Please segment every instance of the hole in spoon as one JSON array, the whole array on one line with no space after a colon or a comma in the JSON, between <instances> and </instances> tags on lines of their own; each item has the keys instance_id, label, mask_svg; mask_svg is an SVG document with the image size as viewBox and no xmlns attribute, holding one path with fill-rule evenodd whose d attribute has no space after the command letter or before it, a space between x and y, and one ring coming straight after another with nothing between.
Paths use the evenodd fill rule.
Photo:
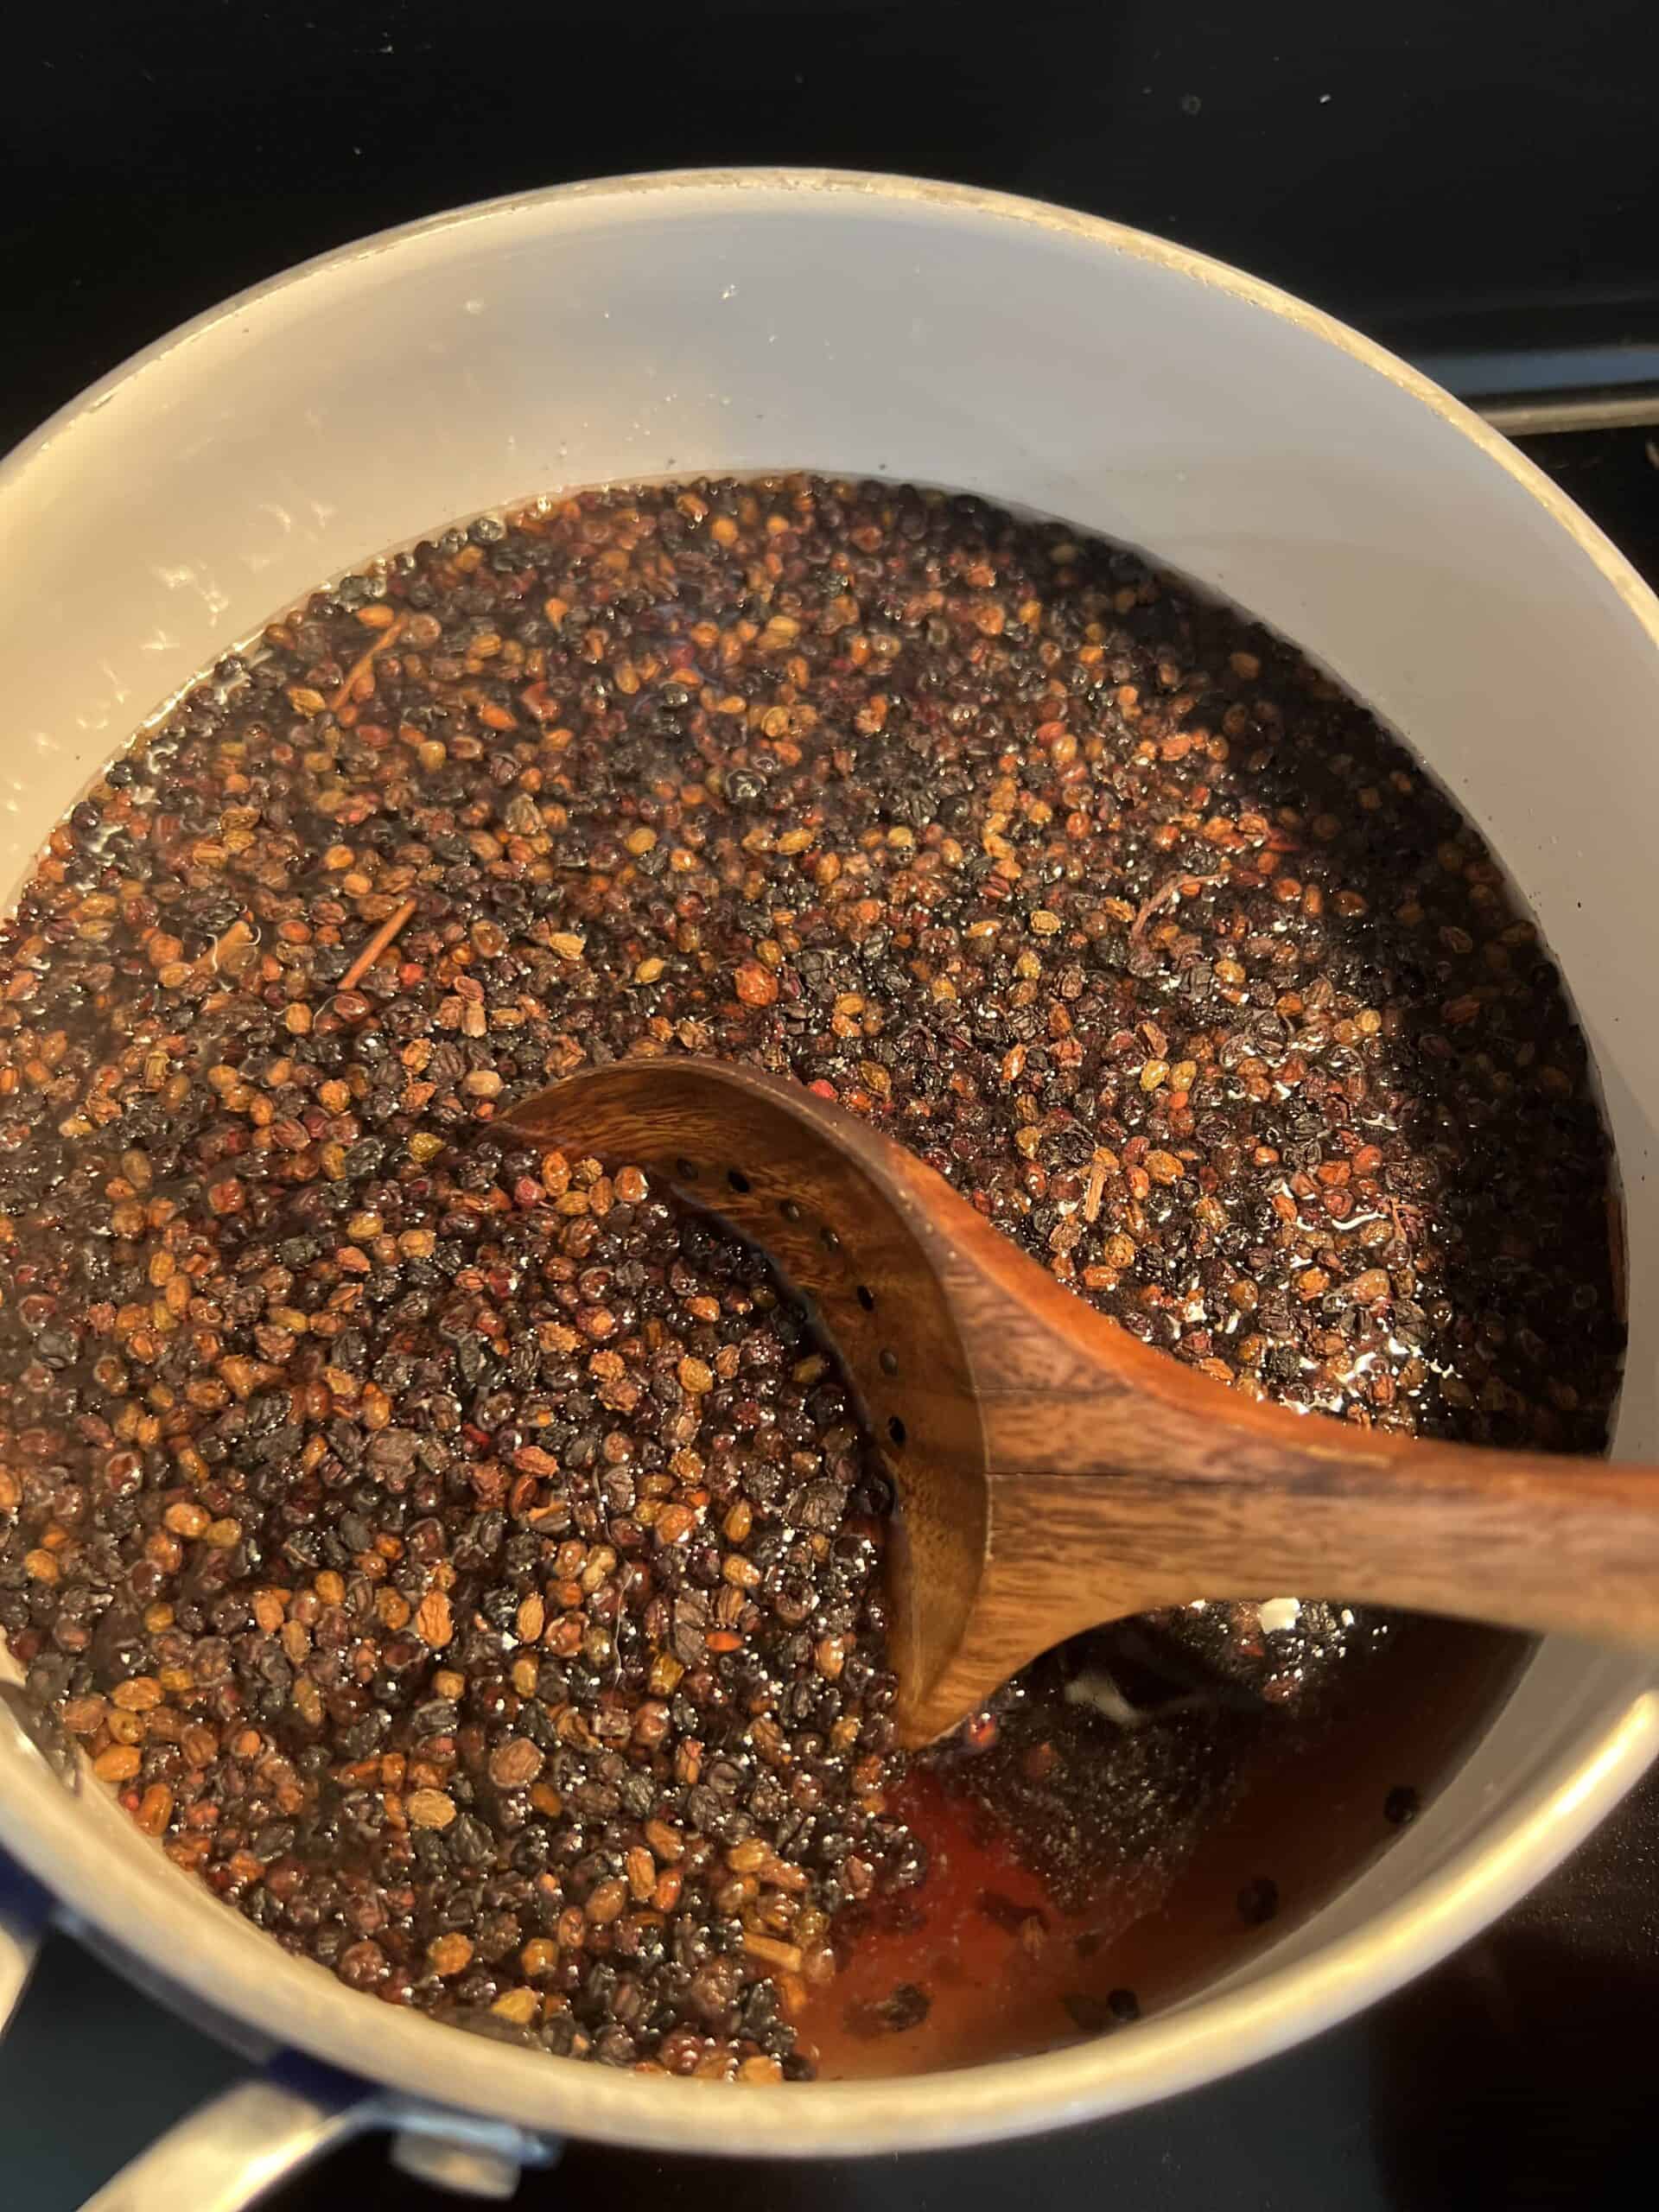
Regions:
<instances>
[{"instance_id":1,"label":"hole in spoon","mask_svg":"<svg viewBox=\"0 0 1659 2212\"><path fill-rule=\"evenodd\" d=\"M803 1210L798 1203L787 1197L779 1202L779 1211L783 1217L792 1224L801 1221Z\"/></svg>"},{"instance_id":2,"label":"hole in spoon","mask_svg":"<svg viewBox=\"0 0 1659 2212\"><path fill-rule=\"evenodd\" d=\"M893 1415L887 1421L887 1433L892 1442L897 1446L902 1447L906 1441L907 1433L906 1424L899 1415Z\"/></svg>"},{"instance_id":3,"label":"hole in spoon","mask_svg":"<svg viewBox=\"0 0 1659 2212\"><path fill-rule=\"evenodd\" d=\"M737 1167L729 1167L727 1172L727 1179L731 1190L740 1193L747 1193L752 1187L749 1179Z\"/></svg>"},{"instance_id":4,"label":"hole in spoon","mask_svg":"<svg viewBox=\"0 0 1659 2212\"><path fill-rule=\"evenodd\" d=\"M841 1249L841 1241L836 1231L826 1225L820 1230L821 1240L828 1251L836 1252Z\"/></svg>"},{"instance_id":5,"label":"hole in spoon","mask_svg":"<svg viewBox=\"0 0 1659 2212\"><path fill-rule=\"evenodd\" d=\"M874 1311L876 1301L874 1293L865 1285L861 1283L856 1286L856 1296L861 1306L867 1313Z\"/></svg>"},{"instance_id":6,"label":"hole in spoon","mask_svg":"<svg viewBox=\"0 0 1659 2212\"><path fill-rule=\"evenodd\" d=\"M899 1363L896 1354L889 1348L883 1347L879 1353L879 1363L884 1374L892 1378L899 1374Z\"/></svg>"}]
</instances>

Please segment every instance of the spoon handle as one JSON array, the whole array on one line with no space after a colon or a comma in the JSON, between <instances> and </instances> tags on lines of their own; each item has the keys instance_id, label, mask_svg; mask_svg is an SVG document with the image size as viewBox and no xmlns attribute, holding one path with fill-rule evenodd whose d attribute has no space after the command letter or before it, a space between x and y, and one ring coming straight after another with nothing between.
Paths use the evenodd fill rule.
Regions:
<instances>
[{"instance_id":1,"label":"spoon handle","mask_svg":"<svg viewBox=\"0 0 1659 2212\"><path fill-rule=\"evenodd\" d=\"M906 1741L920 1744L947 1729L1041 1650L1100 1623L1205 1599L1319 1596L1659 1650L1659 1470L1431 1443L1357 1431L1318 1415L1235 1424L1230 1413L1160 1465L1168 1430L1090 1461L1056 1448L1029 1466L999 1453L988 1479L988 1549L966 1628L930 1670L905 1683L896 1716ZM1123 1408L1077 1397L1050 1408L1052 1433L1114 1435Z\"/></svg>"},{"instance_id":2,"label":"spoon handle","mask_svg":"<svg viewBox=\"0 0 1659 2212\"><path fill-rule=\"evenodd\" d=\"M1396 1451L1391 1439L1348 1439L1338 1424L1312 1418L1300 1426L1333 1430L1337 1449L1296 1449L1223 1432L1207 1464L1156 1473L1003 1474L992 1481L992 1523L999 1578L1012 1592L1020 1561L1045 1562L1046 1605L1076 1627L1128 1611L1211 1597L1313 1593L1659 1649L1659 1470L1413 1441ZM1059 1588L1056 1561L1077 1562Z\"/></svg>"},{"instance_id":3,"label":"spoon handle","mask_svg":"<svg viewBox=\"0 0 1659 2212\"><path fill-rule=\"evenodd\" d=\"M1116 1614L1197 1599L1313 1593L1659 1648L1659 1471L1550 1454L1513 1452L1410 1437L1252 1400L1137 1340L1020 1258L989 1226L952 1217L952 1243L940 1262L961 1315L982 1422L990 1491L995 1602L1012 1618L1038 1600L1053 1627L1047 1641Z\"/></svg>"}]
</instances>

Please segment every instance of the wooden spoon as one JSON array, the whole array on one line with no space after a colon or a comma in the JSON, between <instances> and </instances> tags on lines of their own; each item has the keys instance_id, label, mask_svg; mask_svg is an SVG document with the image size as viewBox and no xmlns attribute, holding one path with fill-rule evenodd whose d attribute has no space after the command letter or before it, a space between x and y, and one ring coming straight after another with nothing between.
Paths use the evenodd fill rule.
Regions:
<instances>
[{"instance_id":1,"label":"wooden spoon","mask_svg":"<svg viewBox=\"0 0 1659 2212\"><path fill-rule=\"evenodd\" d=\"M1205 1597L1297 1592L1659 1647L1659 1471L1420 1440L1254 1402L1135 1339L1058 1284L932 1171L864 1122L797 1084L711 1061L663 1057L583 1071L514 1109L504 1124L547 1146L643 1166L761 1246L816 1307L887 1452L899 1501L890 1548L890 1656L899 1679L899 1731L913 1745L950 1729L1038 1652L1096 1624Z\"/></svg>"}]
</instances>

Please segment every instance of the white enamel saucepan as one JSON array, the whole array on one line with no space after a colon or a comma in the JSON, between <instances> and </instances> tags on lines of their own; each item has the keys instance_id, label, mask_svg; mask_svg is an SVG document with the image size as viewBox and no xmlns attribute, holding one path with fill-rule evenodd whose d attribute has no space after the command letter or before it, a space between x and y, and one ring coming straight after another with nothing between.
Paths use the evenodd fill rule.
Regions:
<instances>
[{"instance_id":1,"label":"white enamel saucepan","mask_svg":"<svg viewBox=\"0 0 1659 2212\"><path fill-rule=\"evenodd\" d=\"M1659 605L1605 538L1503 441L1420 377L1336 323L1248 278L1154 239L1046 207L920 182L809 173L734 173L626 179L493 204L369 240L258 288L153 347L54 419L0 470L0 832L6 890L99 765L189 676L325 577L448 520L564 484L796 466L967 488L1128 541L1246 607L1313 652L1400 729L1496 843L1560 958L1597 1058L1625 1178L1631 1352L1615 1447L1630 1459L1659 1459L1659 1192L1651 1116L1659 1093L1651 850L1659 828ZM565 2133L664 2150L804 2156L962 2145L1110 2113L1197 2084L1306 2037L1442 1957L1546 1873L1634 1781L1659 1746L1659 1699L1630 1657L1551 1639L1532 1653L1410 1829L1282 1939L1128 2032L971 2071L757 2093L620 2073L499 2045L368 2001L276 1944L176 1872L91 1782L77 1789L15 1691L0 1707L0 1845L80 1931L277 2066L168 2138L105 2194L107 2206L228 2212L353 2128L391 2126L405 2161L485 2189ZM41 1892L12 1880L0 1982L22 1978Z\"/></svg>"}]
</instances>

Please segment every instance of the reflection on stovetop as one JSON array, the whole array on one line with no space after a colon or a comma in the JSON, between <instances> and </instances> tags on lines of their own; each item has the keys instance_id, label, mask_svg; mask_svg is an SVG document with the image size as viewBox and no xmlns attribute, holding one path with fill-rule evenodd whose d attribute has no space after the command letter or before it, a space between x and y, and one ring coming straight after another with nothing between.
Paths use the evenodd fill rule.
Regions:
<instances>
[{"instance_id":1,"label":"reflection on stovetop","mask_svg":"<svg viewBox=\"0 0 1659 2212\"><path fill-rule=\"evenodd\" d=\"M571 2145L558 2170L524 2180L516 2202L527 2209L604 2199L669 2212L718 2205L721 2211L1000 2212L1015 2190L1036 2208L1105 2195L1138 2212L1260 2207L1275 2212L1439 2212L1441 2207L1593 2206L1611 2202L1651 2135L1653 2020L1659 2007L1659 1776L1655 1777L1548 1883L1484 1937L1399 1996L1293 2052L1173 2102L1037 2141L913 2158L785 2166L659 2158ZM50 1943L0 2063L1 2204L21 2212L69 2212L162 2129L241 2072L238 2061L139 1997L65 1939ZM1528 449L1648 572L1659 577L1659 440L1641 429L1533 441ZM410 2212L454 2202L395 2171L374 2140L356 2144L268 2202L274 2212Z\"/></svg>"},{"instance_id":2,"label":"reflection on stovetop","mask_svg":"<svg viewBox=\"0 0 1659 2212\"><path fill-rule=\"evenodd\" d=\"M1547 471L1601 527L1656 587L1659 588L1659 420L1652 427L1599 431L1521 440L1522 450Z\"/></svg>"}]
</instances>

